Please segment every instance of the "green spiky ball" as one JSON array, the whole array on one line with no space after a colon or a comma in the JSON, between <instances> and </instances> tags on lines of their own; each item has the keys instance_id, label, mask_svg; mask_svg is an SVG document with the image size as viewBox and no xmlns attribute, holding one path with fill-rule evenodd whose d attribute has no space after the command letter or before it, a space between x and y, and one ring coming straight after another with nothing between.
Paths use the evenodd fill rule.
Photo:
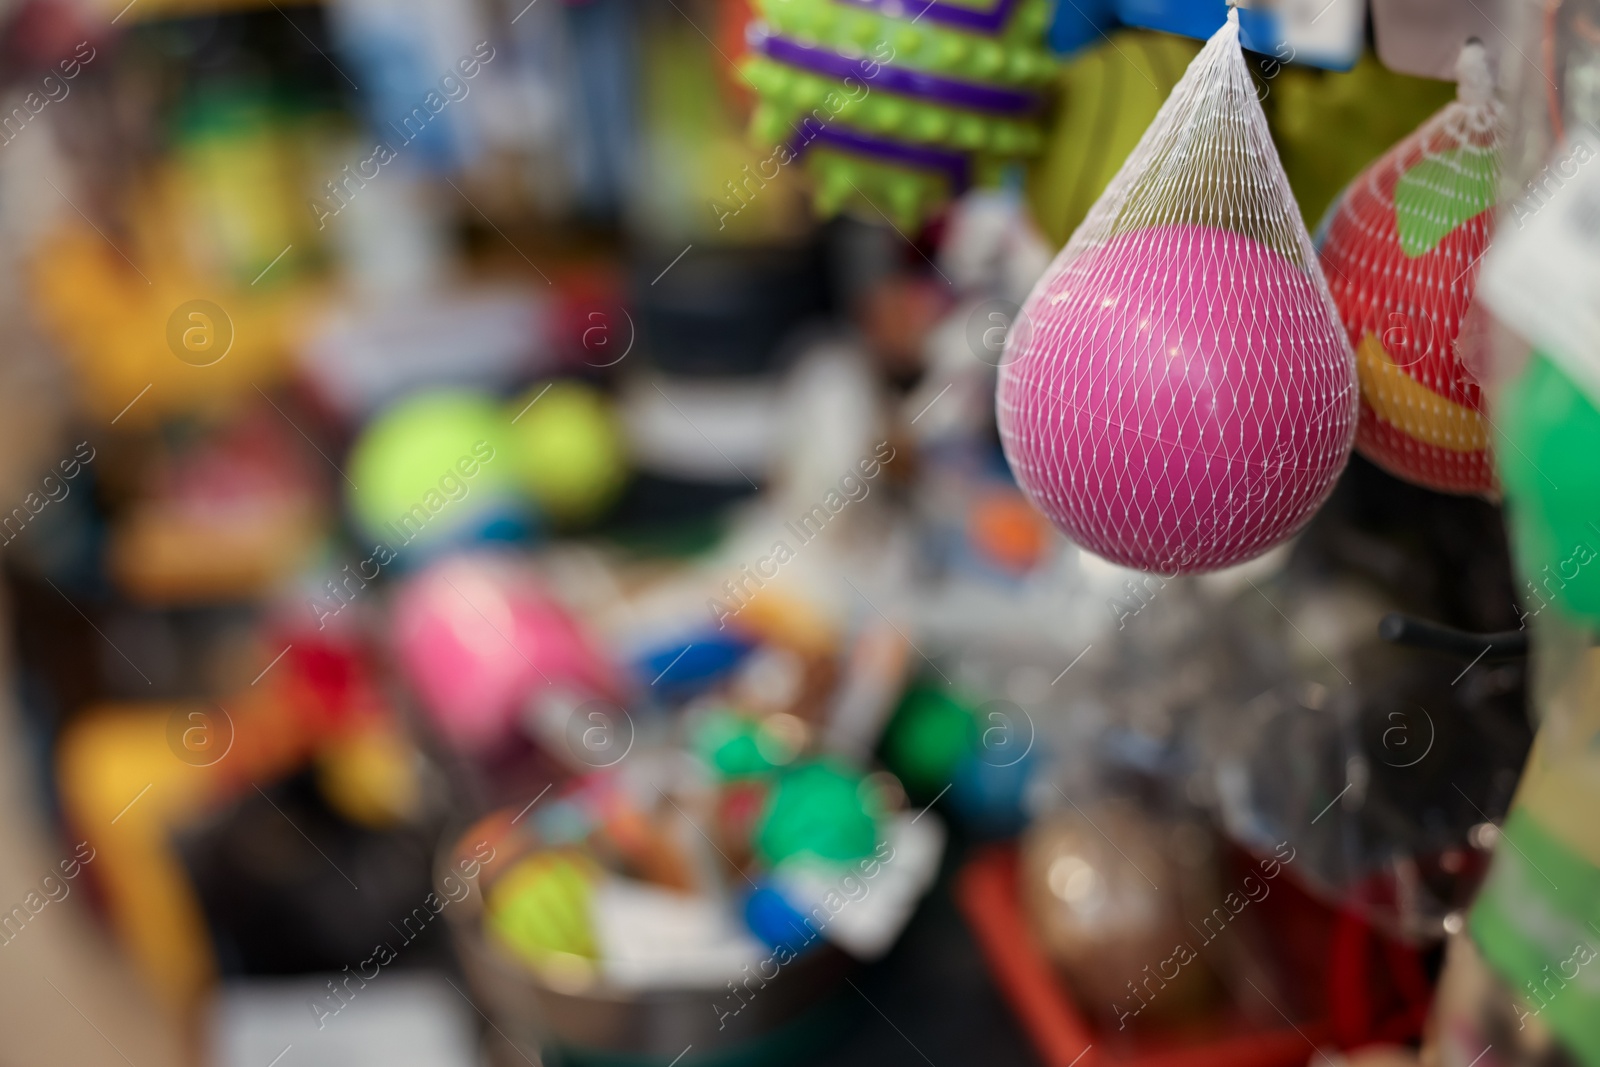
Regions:
<instances>
[{"instance_id":1,"label":"green spiky ball","mask_svg":"<svg viewBox=\"0 0 1600 1067\"><path fill-rule=\"evenodd\" d=\"M741 69L761 97L750 128L757 146L786 164L784 144L796 138L807 118L839 131L920 147L957 151L966 156L973 185L997 185L1006 170L1043 149L1041 114L1007 115L916 98L875 85L873 76L856 79L856 85L753 52ZM1053 82L1058 67L1043 38L1050 16L1050 0L1023 0L994 37L939 25L934 19L887 15L829 0L758 0L759 29L794 43L901 70L919 72L976 87L1040 93ZM876 158L817 140L806 147L803 161L815 184L817 210L825 217L847 209L873 222L886 218L911 233L960 191L944 171Z\"/></svg>"}]
</instances>

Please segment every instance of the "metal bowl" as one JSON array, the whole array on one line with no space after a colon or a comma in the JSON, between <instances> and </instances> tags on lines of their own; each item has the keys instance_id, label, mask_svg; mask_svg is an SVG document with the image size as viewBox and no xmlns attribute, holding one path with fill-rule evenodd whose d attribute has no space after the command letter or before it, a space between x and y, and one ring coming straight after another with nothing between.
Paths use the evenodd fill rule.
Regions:
<instances>
[{"instance_id":1,"label":"metal bowl","mask_svg":"<svg viewBox=\"0 0 1600 1067\"><path fill-rule=\"evenodd\" d=\"M461 965L476 1002L495 1028L523 1053L545 1064L602 1064L608 1067L733 1067L740 1064L792 1062L817 1053L846 1022L846 1007L837 996L857 963L827 941L789 962L763 983L758 976L738 984L738 1000L731 986L642 990L615 988L598 978L558 983L512 956L486 933L484 890L539 844L531 829L512 826L513 807L483 819L463 833L448 835L435 865L435 884ZM462 877L458 863L486 839L494 843L494 864L479 877Z\"/></svg>"}]
</instances>

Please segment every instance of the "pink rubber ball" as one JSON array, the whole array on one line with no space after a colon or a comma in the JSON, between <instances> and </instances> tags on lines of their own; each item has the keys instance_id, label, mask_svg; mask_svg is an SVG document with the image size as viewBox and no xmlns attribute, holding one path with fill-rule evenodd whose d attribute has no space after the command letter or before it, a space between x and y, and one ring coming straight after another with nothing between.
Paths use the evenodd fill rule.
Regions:
<instances>
[{"instance_id":1,"label":"pink rubber ball","mask_svg":"<svg viewBox=\"0 0 1600 1067\"><path fill-rule=\"evenodd\" d=\"M1115 563L1165 574L1206 572L1252 559L1291 537L1324 501L1348 458L1355 431L1358 399L1354 360L1331 306L1312 277L1260 242L1229 230L1171 224L1122 234L1051 269L1032 291L1008 340L997 396L997 416L1004 452L1024 492L1077 544Z\"/></svg>"},{"instance_id":2,"label":"pink rubber ball","mask_svg":"<svg viewBox=\"0 0 1600 1067\"><path fill-rule=\"evenodd\" d=\"M538 690L549 687L575 696L618 697L618 676L598 653L582 627L532 575L514 563L491 555L448 558L410 579L395 600L392 634L398 665L434 728L456 748L479 752L509 737L526 702Z\"/></svg>"}]
</instances>

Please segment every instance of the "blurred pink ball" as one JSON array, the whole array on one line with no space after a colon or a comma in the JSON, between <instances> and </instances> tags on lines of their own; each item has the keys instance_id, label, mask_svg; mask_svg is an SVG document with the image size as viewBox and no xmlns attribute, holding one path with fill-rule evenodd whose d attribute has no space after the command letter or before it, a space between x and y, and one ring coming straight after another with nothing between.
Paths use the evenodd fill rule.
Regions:
<instances>
[{"instance_id":1,"label":"blurred pink ball","mask_svg":"<svg viewBox=\"0 0 1600 1067\"><path fill-rule=\"evenodd\" d=\"M547 593L532 575L508 561L492 557L457 557L443 561L409 580L395 603L393 637L400 668L436 729L450 742L461 749L480 751L510 736L525 702L541 687L572 694L617 697L617 677L595 651L576 621Z\"/></svg>"},{"instance_id":2,"label":"blurred pink ball","mask_svg":"<svg viewBox=\"0 0 1600 1067\"><path fill-rule=\"evenodd\" d=\"M1351 450L1357 411L1356 368L1342 331L1314 281L1281 255L1245 235L1205 227L1175 224L1126 233L1050 272L1036 285L1011 333L999 381L997 416L1005 455L1027 494L1074 542L1109 561L1164 573L1212 571L1256 557L1296 533L1328 495Z\"/></svg>"}]
</instances>

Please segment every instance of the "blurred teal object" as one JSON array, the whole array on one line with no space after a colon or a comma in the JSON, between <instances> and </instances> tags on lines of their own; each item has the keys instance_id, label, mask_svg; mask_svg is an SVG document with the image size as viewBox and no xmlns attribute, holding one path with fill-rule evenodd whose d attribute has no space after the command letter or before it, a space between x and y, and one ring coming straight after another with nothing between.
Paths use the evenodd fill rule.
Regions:
<instances>
[{"instance_id":1,"label":"blurred teal object","mask_svg":"<svg viewBox=\"0 0 1600 1067\"><path fill-rule=\"evenodd\" d=\"M1509 385L1497 411L1504 444L1495 451L1507 502L1514 551L1520 574L1527 584L1523 592L1529 614L1536 614L1546 603L1592 626L1600 626L1600 501L1600 413L1591 399L1551 360L1536 352L1520 376Z\"/></svg>"},{"instance_id":2,"label":"blurred teal object","mask_svg":"<svg viewBox=\"0 0 1600 1067\"><path fill-rule=\"evenodd\" d=\"M864 778L825 760L800 765L782 775L769 799L756 833L755 847L765 861L772 864L806 853L825 860L847 861L863 857L872 852L878 840L876 813L869 809L870 797Z\"/></svg>"},{"instance_id":3,"label":"blurred teal object","mask_svg":"<svg viewBox=\"0 0 1600 1067\"><path fill-rule=\"evenodd\" d=\"M1004 835L1020 831L1026 822L1024 803L1027 785L1038 762L1036 755L1030 751L1010 761L994 759L986 749L965 755L955 770L949 795L950 804L960 821L970 829L985 835Z\"/></svg>"}]
</instances>

